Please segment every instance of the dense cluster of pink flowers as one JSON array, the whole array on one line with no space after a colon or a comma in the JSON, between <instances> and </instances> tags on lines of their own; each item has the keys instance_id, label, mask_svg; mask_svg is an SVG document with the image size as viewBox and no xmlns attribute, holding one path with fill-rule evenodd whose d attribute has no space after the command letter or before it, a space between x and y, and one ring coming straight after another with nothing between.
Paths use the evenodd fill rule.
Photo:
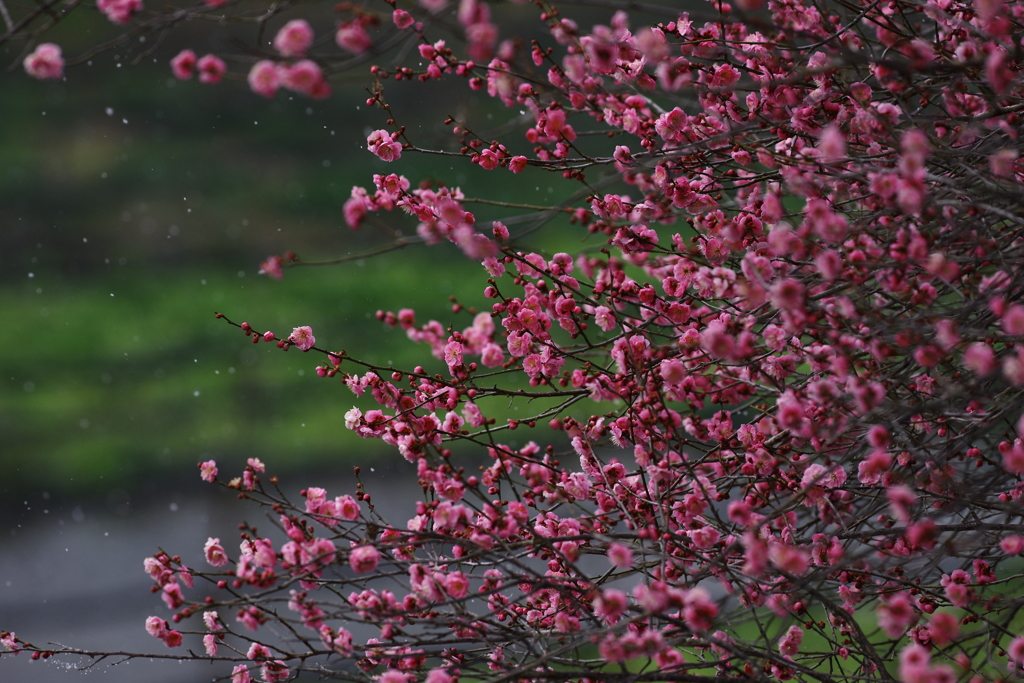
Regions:
<instances>
[{"instance_id":1,"label":"dense cluster of pink flowers","mask_svg":"<svg viewBox=\"0 0 1024 683\"><path fill-rule=\"evenodd\" d=\"M452 242L483 267L485 312L452 307L468 324L418 323L414 310L379 311L378 318L428 346L441 372L372 366L345 352L326 353L317 375L338 379L365 404L344 414L347 429L391 445L414 467L425 494L407 523L380 520L363 488L333 497L311 486L300 508L263 483L259 460L226 482L213 461L200 464L201 474L271 508L287 541L243 530L238 555L209 538L204 553L211 570L198 572L163 554L146 563L176 622L218 611L185 637L202 636L208 654L232 652L235 680L280 680L303 671L382 683L498 680L899 679L905 683L992 679L1024 673L1024 637L1018 620L1024 543L1024 217L1024 169L1018 162L1024 5L1000 0L852 3L788 0L719 2L641 22L621 11L588 30L545 4L543 41L502 41L485 1L432 1L390 9L391 26L370 10L346 7L334 33L341 55L314 48L311 24L291 19L248 74L252 90L270 97L282 86L314 96L326 86L322 64L361 60L397 40L414 43L419 61L392 74L405 80L459 78L530 120L522 134L486 141L466 123L448 120L460 153L485 171L553 172L586 185L585 199L554 207L603 249L550 254L519 250L511 219L481 225L458 187L419 185L395 171L354 189L342 212L353 230L371 213L401 210L424 243ZM368 102L388 109L388 126L368 134L367 150L388 163L418 149L377 90ZM240 324L253 340L318 352L311 327L296 327L285 340ZM466 52L430 34L432 19L454 11ZM183 637L155 616L146 627L172 647ZM261 270L278 279L295 258L270 257ZM449 443L469 443L482 461L459 463ZM364 643L352 637L357 626L375 631ZM27 71L44 78L44 54ZM207 582L189 601L194 575ZM10 634L5 645L33 649Z\"/></svg>"}]
</instances>

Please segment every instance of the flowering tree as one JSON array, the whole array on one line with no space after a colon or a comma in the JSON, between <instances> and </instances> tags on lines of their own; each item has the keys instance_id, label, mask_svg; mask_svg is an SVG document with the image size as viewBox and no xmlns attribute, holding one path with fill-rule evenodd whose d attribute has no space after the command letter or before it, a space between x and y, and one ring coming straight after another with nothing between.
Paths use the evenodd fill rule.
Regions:
<instances>
[{"instance_id":1,"label":"flowering tree","mask_svg":"<svg viewBox=\"0 0 1024 683\"><path fill-rule=\"evenodd\" d=\"M248 55L224 58L185 51L170 60L174 75L214 84L240 67L253 91L272 98L280 87L315 98L330 96L329 77L348 69L370 67L370 104L382 109L381 127L367 138L368 151L397 167L354 191L342 210L353 230L375 212L414 222L423 243L450 241L483 266L481 289L490 306L460 329L401 310L377 315L443 360L447 372L374 366L347 352L319 348L310 326L282 335L231 322L254 340L317 355L317 372L380 406L345 413L346 428L392 445L415 467L425 495L408 522L380 518L369 491L330 492L311 486L294 502L255 457L241 473L220 473L215 462L200 463L202 477L273 511L281 536L244 527L238 554L211 537L201 569L162 553L144 561L171 613L149 618L145 628L172 649L196 641L183 658L219 660L231 681L281 681L302 675L382 683L504 681L900 680L907 681L995 680L1024 673L1023 567L1024 427L1024 168L1017 162L1024 4L987 0L780 0L698 4L687 12L629 2L633 17L603 1L607 22L585 30L559 8L537 1L539 34L529 42L506 34L484 0L341 4L331 26L300 18L307 5L212 1L150 13L139 0L99 0L96 7L131 35L162 32L194 16L251 22L256 36ZM494 141L449 118L457 151L422 149L384 97L387 80L461 79L509 107L510 132ZM580 188L555 206L504 206L509 218L482 226L458 187L423 185L397 172L409 152L464 155L485 173L559 173ZM4 14L7 41L24 41L24 69L35 78L62 78L65 65L58 45L35 42L48 26L84 6L42 3ZM531 253L518 247L513 211L569 216L575 228L605 245L576 255ZM110 654L32 644L5 630L3 645L39 658L75 652L99 659ZM261 267L274 278L303 260L272 256ZM475 472L450 449L456 441L487 462ZM498 420L510 401L534 410L527 419ZM509 446L514 429L552 445ZM373 626L374 638L353 639L354 625Z\"/></svg>"}]
</instances>

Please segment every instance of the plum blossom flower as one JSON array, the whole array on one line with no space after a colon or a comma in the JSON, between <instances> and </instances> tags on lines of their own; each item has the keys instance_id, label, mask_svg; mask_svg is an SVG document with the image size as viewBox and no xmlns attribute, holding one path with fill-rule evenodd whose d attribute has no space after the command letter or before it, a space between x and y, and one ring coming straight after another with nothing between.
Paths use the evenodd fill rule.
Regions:
<instances>
[{"instance_id":1,"label":"plum blossom flower","mask_svg":"<svg viewBox=\"0 0 1024 683\"><path fill-rule=\"evenodd\" d=\"M186 48L173 58L170 63L173 75L180 80L186 80L191 78L195 70L197 59L195 52Z\"/></svg>"},{"instance_id":2,"label":"plum blossom flower","mask_svg":"<svg viewBox=\"0 0 1024 683\"><path fill-rule=\"evenodd\" d=\"M335 36L335 40L339 47L357 55L362 54L368 50L372 45L372 40L361 21L356 20L340 23Z\"/></svg>"},{"instance_id":3,"label":"plum blossom flower","mask_svg":"<svg viewBox=\"0 0 1024 683\"><path fill-rule=\"evenodd\" d=\"M208 461L202 462L198 465L201 471L201 477L203 481L212 483L216 478L218 471L216 463L213 459Z\"/></svg>"},{"instance_id":4,"label":"plum blossom flower","mask_svg":"<svg viewBox=\"0 0 1024 683\"><path fill-rule=\"evenodd\" d=\"M416 22L410 13L401 9L395 9L392 14L392 18L393 22L398 29L403 30L413 25Z\"/></svg>"},{"instance_id":5,"label":"plum blossom flower","mask_svg":"<svg viewBox=\"0 0 1024 683\"><path fill-rule=\"evenodd\" d=\"M278 30L273 41L274 48L284 57L303 57L312 43L314 36L313 30L307 21L303 19L296 19L288 22Z\"/></svg>"},{"instance_id":6,"label":"plum blossom flower","mask_svg":"<svg viewBox=\"0 0 1024 683\"><path fill-rule=\"evenodd\" d=\"M401 157L402 149L402 145L393 139L390 133L382 129L371 132L367 139L367 145L369 150L380 158L385 161L395 161Z\"/></svg>"},{"instance_id":7,"label":"plum blossom flower","mask_svg":"<svg viewBox=\"0 0 1024 683\"><path fill-rule=\"evenodd\" d=\"M105 14L111 22L121 25L130 23L135 13L141 10L143 5L141 0L97 0L97 8Z\"/></svg>"},{"instance_id":8,"label":"plum blossom flower","mask_svg":"<svg viewBox=\"0 0 1024 683\"><path fill-rule=\"evenodd\" d=\"M220 82L227 70L227 68L223 60L212 54L208 54L198 60L196 67L199 72L199 81L204 84L215 84Z\"/></svg>"},{"instance_id":9,"label":"plum blossom flower","mask_svg":"<svg viewBox=\"0 0 1024 683\"><path fill-rule=\"evenodd\" d=\"M252 91L264 97L273 98L277 92L281 85L281 77L278 67L273 61L267 60L259 60L251 69L247 77L247 80Z\"/></svg>"},{"instance_id":10,"label":"plum blossom flower","mask_svg":"<svg viewBox=\"0 0 1024 683\"><path fill-rule=\"evenodd\" d=\"M307 351L313 348L316 341L310 326L301 326L293 329L292 333L289 336L287 340L303 351Z\"/></svg>"},{"instance_id":11,"label":"plum blossom flower","mask_svg":"<svg viewBox=\"0 0 1024 683\"><path fill-rule=\"evenodd\" d=\"M25 58L23 64L27 73L34 78L41 80L58 80L63 78L64 62L61 49L58 45L51 43L44 43L37 46L35 50Z\"/></svg>"},{"instance_id":12,"label":"plum blossom flower","mask_svg":"<svg viewBox=\"0 0 1024 683\"><path fill-rule=\"evenodd\" d=\"M204 548L204 554L208 563L212 566L219 567L226 565L228 563L228 559L224 549L220 544L220 538L209 537Z\"/></svg>"},{"instance_id":13,"label":"plum blossom flower","mask_svg":"<svg viewBox=\"0 0 1024 683\"><path fill-rule=\"evenodd\" d=\"M633 566L634 558L633 554L629 547L619 543L613 543L608 546L607 556L612 565L621 569L627 569Z\"/></svg>"},{"instance_id":14,"label":"plum blossom flower","mask_svg":"<svg viewBox=\"0 0 1024 683\"><path fill-rule=\"evenodd\" d=\"M373 545L363 545L353 549L349 557L349 563L352 569L358 573L367 573L375 570L380 560L380 553Z\"/></svg>"}]
</instances>

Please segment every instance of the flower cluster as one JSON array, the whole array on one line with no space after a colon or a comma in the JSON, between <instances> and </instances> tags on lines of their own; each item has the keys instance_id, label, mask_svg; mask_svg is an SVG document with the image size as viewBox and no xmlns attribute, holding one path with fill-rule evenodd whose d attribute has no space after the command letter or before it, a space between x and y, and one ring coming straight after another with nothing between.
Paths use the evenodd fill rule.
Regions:
<instances>
[{"instance_id":1,"label":"flower cluster","mask_svg":"<svg viewBox=\"0 0 1024 683\"><path fill-rule=\"evenodd\" d=\"M373 176L373 188L354 187L342 215L355 230L375 211L407 215L422 243L452 242L481 266L483 312L454 303L452 322L418 322L414 310L380 311L379 319L429 347L436 370L382 367L318 349L310 326L298 326L276 345L326 354L316 375L341 381L362 403L344 414L345 428L392 446L413 466L424 493L409 521L382 520L363 487L331 497L319 486L304 489L305 506L291 504L257 461L225 483L213 461L200 464L203 480L220 482L271 510L284 540L243 528L236 558L212 537L203 552L214 572L196 573L162 554L146 564L177 622L206 611L234 612L241 630L216 618L198 631L208 652L233 652L235 680L277 680L304 672L379 683L452 683L457 680L685 680L707 678L855 680L893 674L906 683L1022 674L1024 642L1017 623L1024 488L1024 225L1017 209L1024 191L1017 149L1024 92L1020 71L1024 5L996 0L859 3L742 0L640 22L621 11L588 30L544 4L545 40L500 42L486 2L423 2L393 8L389 25L367 8L345 5L326 64L354 64L405 40L413 65L371 69L378 83L367 103L387 111L389 121L366 138L367 151L390 163L420 149L383 98L380 80L457 78L502 103L523 129L496 141L479 137L468 123L448 119L458 152L482 170L559 174L585 190L544 211L564 215L597 247L568 255L519 247L512 215L483 227L459 187L416 184L399 173ZM294 18L271 41L276 55L257 61L248 75L252 90L271 97L281 85L314 96L326 81L309 22ZM466 43L465 54L426 32L450 10ZM261 269L277 279L298 259L270 256ZM154 616L150 631L171 646L182 637ZM254 343L277 338L240 323ZM194 573L210 585L186 600ZM45 54L28 71L43 78ZM477 455L459 459L453 441Z\"/></svg>"}]
</instances>

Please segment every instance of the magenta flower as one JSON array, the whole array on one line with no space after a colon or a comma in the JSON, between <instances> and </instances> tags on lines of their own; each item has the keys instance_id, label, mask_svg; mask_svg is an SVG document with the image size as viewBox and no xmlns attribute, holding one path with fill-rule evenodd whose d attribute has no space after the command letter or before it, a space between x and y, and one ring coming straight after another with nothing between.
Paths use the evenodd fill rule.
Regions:
<instances>
[{"instance_id":1,"label":"magenta flower","mask_svg":"<svg viewBox=\"0 0 1024 683\"><path fill-rule=\"evenodd\" d=\"M182 51L172 59L170 63L173 75L180 80L186 80L191 78L196 68L197 56L192 50L187 49Z\"/></svg>"},{"instance_id":2,"label":"magenta flower","mask_svg":"<svg viewBox=\"0 0 1024 683\"><path fill-rule=\"evenodd\" d=\"M196 67L199 72L199 79L202 84L215 84L220 82L227 70L227 68L223 60L212 54L208 54L198 60Z\"/></svg>"}]
</instances>

